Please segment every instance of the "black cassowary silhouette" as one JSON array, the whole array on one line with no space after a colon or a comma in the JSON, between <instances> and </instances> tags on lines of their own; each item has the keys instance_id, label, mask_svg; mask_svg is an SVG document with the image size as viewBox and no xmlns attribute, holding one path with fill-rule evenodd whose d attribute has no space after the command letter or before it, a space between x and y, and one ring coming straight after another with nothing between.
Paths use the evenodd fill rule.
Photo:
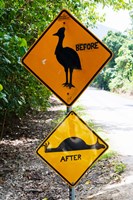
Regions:
<instances>
[{"instance_id":1,"label":"black cassowary silhouette","mask_svg":"<svg viewBox=\"0 0 133 200\"><path fill-rule=\"evenodd\" d=\"M104 145L99 143L98 141L98 137L97 140L97 142L95 144L91 145L86 144L85 141L84 142L81 138L75 137L71 137L64 140L64 141L60 143L60 145L56 148L48 148L49 144L49 142L41 145L45 147L45 151L46 153L55 152L73 151L78 150L96 149L98 150L99 149L105 148L105 146Z\"/></svg>"},{"instance_id":2,"label":"black cassowary silhouette","mask_svg":"<svg viewBox=\"0 0 133 200\"><path fill-rule=\"evenodd\" d=\"M76 87L72 84L72 78L73 70L76 69L81 70L81 66L79 57L76 51L69 47L63 47L63 40L65 36L64 31L65 33L65 28L63 27L61 28L57 31L58 32L52 35L60 37L59 38L58 43L56 48L55 53L57 60L64 68L66 75L66 82L62 84L65 87L67 87L71 89L72 87ZM70 80L68 80L68 68L70 72Z\"/></svg>"}]
</instances>

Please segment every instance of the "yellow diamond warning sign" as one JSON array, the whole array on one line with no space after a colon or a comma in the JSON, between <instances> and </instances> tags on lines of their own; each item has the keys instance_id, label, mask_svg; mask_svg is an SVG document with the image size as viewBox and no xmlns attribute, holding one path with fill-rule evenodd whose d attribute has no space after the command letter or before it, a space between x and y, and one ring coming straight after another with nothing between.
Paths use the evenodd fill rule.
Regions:
<instances>
[{"instance_id":1,"label":"yellow diamond warning sign","mask_svg":"<svg viewBox=\"0 0 133 200\"><path fill-rule=\"evenodd\" d=\"M108 149L108 145L92 130L89 128L81 118L79 118L75 112L71 111L67 116L52 132L42 143L38 148L36 152L39 156L60 175L69 185L74 186L98 158Z\"/></svg>"},{"instance_id":2,"label":"yellow diamond warning sign","mask_svg":"<svg viewBox=\"0 0 133 200\"><path fill-rule=\"evenodd\" d=\"M26 68L30 71L45 85L61 100L68 106L71 106L94 78L98 73L111 58L112 56L112 52L94 35L76 19L66 10L62 10L59 14L55 19L43 33L24 56L22 59L22 62Z\"/></svg>"}]
</instances>

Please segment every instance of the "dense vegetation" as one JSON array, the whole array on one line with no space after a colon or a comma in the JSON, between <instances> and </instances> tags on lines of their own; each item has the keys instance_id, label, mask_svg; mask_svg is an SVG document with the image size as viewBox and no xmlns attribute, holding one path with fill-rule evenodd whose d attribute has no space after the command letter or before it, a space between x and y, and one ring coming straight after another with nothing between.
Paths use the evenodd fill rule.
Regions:
<instances>
[{"instance_id":1,"label":"dense vegetation","mask_svg":"<svg viewBox=\"0 0 133 200\"><path fill-rule=\"evenodd\" d=\"M97 4L102 2L103 6L108 5L112 6L115 10L123 8L126 9L131 9L132 3L125 0L121 1L115 1L115 3L110 0L100 0L88 1L72 0L74 1L66 0L55 1L47 0L36 0L38 1L30 0L0 0L0 19L1 23L0 32L0 52L1 50L0 59L0 122L4 123L3 122L3 116L12 116L12 114L19 116L25 113L29 109L33 108L38 109L46 109L48 105L48 100L51 93L23 67L20 60L24 54L42 32L60 11L63 8L69 9L77 18L84 22L85 26L91 26L95 24L98 20L102 20L105 18L99 15L96 11ZM123 57L123 64L118 58L113 61L109 64L113 66L113 62L118 67L111 67L117 75L119 66L121 65L128 69L128 76L127 80L132 82L132 76L130 76L132 70L130 67L130 62L128 58L127 59L128 63ZM128 52L132 50L132 45L128 39L128 42L123 43L117 50L120 57L125 52L125 48L128 48ZM110 48L110 42L108 43L109 38L105 38L105 41ZM120 36L123 40L127 41L125 36ZM113 87L113 82L110 82L110 87ZM128 55L131 59L132 59L132 55ZM112 44L112 48L116 47ZM112 33L109 33L110 38ZM110 67L107 68L110 70ZM126 77L126 74L123 75Z\"/></svg>"},{"instance_id":2,"label":"dense vegetation","mask_svg":"<svg viewBox=\"0 0 133 200\"><path fill-rule=\"evenodd\" d=\"M107 35L103 40L104 43L111 49L114 54L113 58L112 59L106 66L99 75L98 75L93 84L98 87L106 90L110 90L112 91L133 94L133 12L130 13L130 14L132 21L132 25L130 30L127 30L127 34L123 34L119 32L114 33L110 31L109 31Z\"/></svg>"}]
</instances>

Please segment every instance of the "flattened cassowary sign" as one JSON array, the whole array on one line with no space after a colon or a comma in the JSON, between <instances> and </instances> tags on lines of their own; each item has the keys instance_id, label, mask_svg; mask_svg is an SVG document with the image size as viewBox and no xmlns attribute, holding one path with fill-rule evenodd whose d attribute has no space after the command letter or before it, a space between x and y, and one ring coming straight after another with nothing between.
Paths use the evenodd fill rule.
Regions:
<instances>
[{"instance_id":1,"label":"flattened cassowary sign","mask_svg":"<svg viewBox=\"0 0 133 200\"><path fill-rule=\"evenodd\" d=\"M26 68L30 71L45 85L61 100L68 106L71 106L85 89L93 79L104 66L108 62L112 56L112 52L94 35L86 28L66 10L62 10L52 23L49 26L38 39L24 56L22 59L22 62Z\"/></svg>"},{"instance_id":2,"label":"flattened cassowary sign","mask_svg":"<svg viewBox=\"0 0 133 200\"><path fill-rule=\"evenodd\" d=\"M77 114L72 111L71 111L65 119L57 127L42 143L38 148L36 152L39 156L58 173L68 184L72 186L76 185L79 180L98 158L107 150L108 146L101 138L82 121L77 115Z\"/></svg>"}]
</instances>

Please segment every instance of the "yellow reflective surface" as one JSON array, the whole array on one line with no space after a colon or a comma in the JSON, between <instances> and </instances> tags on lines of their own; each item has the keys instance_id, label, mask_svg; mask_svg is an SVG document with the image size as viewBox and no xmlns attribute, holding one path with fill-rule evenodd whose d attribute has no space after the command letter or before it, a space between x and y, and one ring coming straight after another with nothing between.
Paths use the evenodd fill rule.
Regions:
<instances>
[{"instance_id":1,"label":"yellow reflective surface","mask_svg":"<svg viewBox=\"0 0 133 200\"><path fill-rule=\"evenodd\" d=\"M71 111L65 119L56 127L53 131L42 143L38 148L37 150L37 154L49 165L67 182L72 186L76 184L84 174L99 157L100 156L107 150L108 146L102 139L83 122L77 115L77 114L72 111Z\"/></svg>"},{"instance_id":2,"label":"yellow reflective surface","mask_svg":"<svg viewBox=\"0 0 133 200\"><path fill-rule=\"evenodd\" d=\"M111 51L95 36L78 21L67 11L63 10L49 26L30 49L23 58L22 62L27 68L30 71L43 83L59 98L68 106L72 105L96 75L110 59L112 55ZM68 84L64 85L62 84L66 82L66 68L68 68L68 83L72 79L72 83L74 87L68 86ZM61 36L61 34L55 35L61 28L64 28L64 36ZM77 69L78 67L78 58L80 61L81 69ZM59 44L60 43L62 47L56 51ZM74 71L70 73L70 67ZM73 78L70 78L71 74Z\"/></svg>"}]
</instances>

